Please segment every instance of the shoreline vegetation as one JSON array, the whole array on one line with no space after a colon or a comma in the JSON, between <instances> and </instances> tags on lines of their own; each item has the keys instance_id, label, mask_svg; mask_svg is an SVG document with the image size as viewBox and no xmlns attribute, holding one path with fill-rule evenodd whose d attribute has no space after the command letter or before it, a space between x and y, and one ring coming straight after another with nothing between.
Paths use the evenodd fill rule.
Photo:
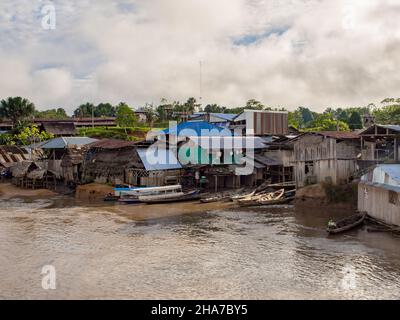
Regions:
<instances>
[{"instance_id":1,"label":"shoreline vegetation","mask_svg":"<svg viewBox=\"0 0 400 320\"><path fill-rule=\"evenodd\" d=\"M203 107L193 98L189 98L184 104L177 101L169 102L163 98L158 106L146 103L143 107L134 108L123 102L116 105L108 103L101 103L97 105L90 103L83 104L76 108L71 116L62 108L38 111L34 103L21 97L10 97L0 102L0 122L8 120L11 132L0 132L0 144L6 145L11 144L24 145L24 139L38 141L38 133L25 134L22 138L18 136L28 127L32 131L33 124L32 120L36 119L61 121L66 120L88 118L114 118L117 126L92 128L90 127L78 130L81 135L98 138L109 138L133 141L143 139L147 132L155 128L167 128L169 121L179 121L196 112L228 114L238 114L245 110L288 111L288 125L301 132L324 131L354 131L363 127L363 117L372 117L377 124L400 124L400 98L387 98L381 101L379 106L372 103L366 106L359 106L341 107L334 109L330 107L321 112L314 111L308 107L300 106L291 112L284 107L276 107L265 105L261 102L254 99L248 100L245 105L240 107L222 106L215 104L208 104Z\"/></svg>"}]
</instances>

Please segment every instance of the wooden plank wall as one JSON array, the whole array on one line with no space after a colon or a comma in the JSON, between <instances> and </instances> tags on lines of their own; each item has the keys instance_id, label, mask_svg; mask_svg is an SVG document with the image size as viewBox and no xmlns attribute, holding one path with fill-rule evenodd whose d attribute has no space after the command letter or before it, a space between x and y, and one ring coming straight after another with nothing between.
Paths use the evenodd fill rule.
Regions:
<instances>
[{"instance_id":1,"label":"wooden plank wall","mask_svg":"<svg viewBox=\"0 0 400 320\"><path fill-rule=\"evenodd\" d=\"M377 186L372 185L367 183L360 182L358 186L358 210L363 212L367 212L371 216L392 225L400 226L400 192L397 192L397 196L398 200L396 205L389 202L389 193L393 191Z\"/></svg>"}]
</instances>

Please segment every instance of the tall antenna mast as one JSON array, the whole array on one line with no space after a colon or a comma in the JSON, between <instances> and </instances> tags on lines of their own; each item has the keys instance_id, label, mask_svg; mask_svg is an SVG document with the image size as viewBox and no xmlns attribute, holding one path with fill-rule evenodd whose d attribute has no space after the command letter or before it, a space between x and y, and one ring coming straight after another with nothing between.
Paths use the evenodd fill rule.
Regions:
<instances>
[{"instance_id":1,"label":"tall antenna mast","mask_svg":"<svg viewBox=\"0 0 400 320\"><path fill-rule=\"evenodd\" d=\"M200 59L199 65L200 69L199 80L199 104L201 108L202 102L202 62Z\"/></svg>"}]
</instances>

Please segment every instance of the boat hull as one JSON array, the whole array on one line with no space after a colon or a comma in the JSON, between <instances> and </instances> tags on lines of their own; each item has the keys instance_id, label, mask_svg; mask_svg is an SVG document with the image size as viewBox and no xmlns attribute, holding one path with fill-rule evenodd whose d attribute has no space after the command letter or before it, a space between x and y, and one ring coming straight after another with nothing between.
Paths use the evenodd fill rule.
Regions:
<instances>
[{"instance_id":1,"label":"boat hull","mask_svg":"<svg viewBox=\"0 0 400 320\"><path fill-rule=\"evenodd\" d=\"M327 232L331 235L342 233L348 231L357 227L363 224L365 219L367 215L364 213L362 214L358 214L351 217L347 218L341 220L336 223L339 226L336 228L327 228Z\"/></svg>"},{"instance_id":2,"label":"boat hull","mask_svg":"<svg viewBox=\"0 0 400 320\"><path fill-rule=\"evenodd\" d=\"M159 204L166 203L181 202L199 200L200 198L199 192L197 189L196 191L190 192L183 195L179 195L175 197L161 198L157 198L151 199L150 197L147 199L139 199L140 202L147 204Z\"/></svg>"}]
</instances>

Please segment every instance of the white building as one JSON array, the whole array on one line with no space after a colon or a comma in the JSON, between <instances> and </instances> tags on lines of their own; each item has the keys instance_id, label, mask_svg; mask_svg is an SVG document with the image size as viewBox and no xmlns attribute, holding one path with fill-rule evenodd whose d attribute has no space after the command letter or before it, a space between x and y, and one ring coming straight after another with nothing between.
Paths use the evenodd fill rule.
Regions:
<instances>
[{"instance_id":1,"label":"white building","mask_svg":"<svg viewBox=\"0 0 400 320\"><path fill-rule=\"evenodd\" d=\"M362 177L358 187L358 209L362 212L366 212L371 216L388 224L400 226L400 164L392 164L388 165L380 165Z\"/></svg>"}]
</instances>

